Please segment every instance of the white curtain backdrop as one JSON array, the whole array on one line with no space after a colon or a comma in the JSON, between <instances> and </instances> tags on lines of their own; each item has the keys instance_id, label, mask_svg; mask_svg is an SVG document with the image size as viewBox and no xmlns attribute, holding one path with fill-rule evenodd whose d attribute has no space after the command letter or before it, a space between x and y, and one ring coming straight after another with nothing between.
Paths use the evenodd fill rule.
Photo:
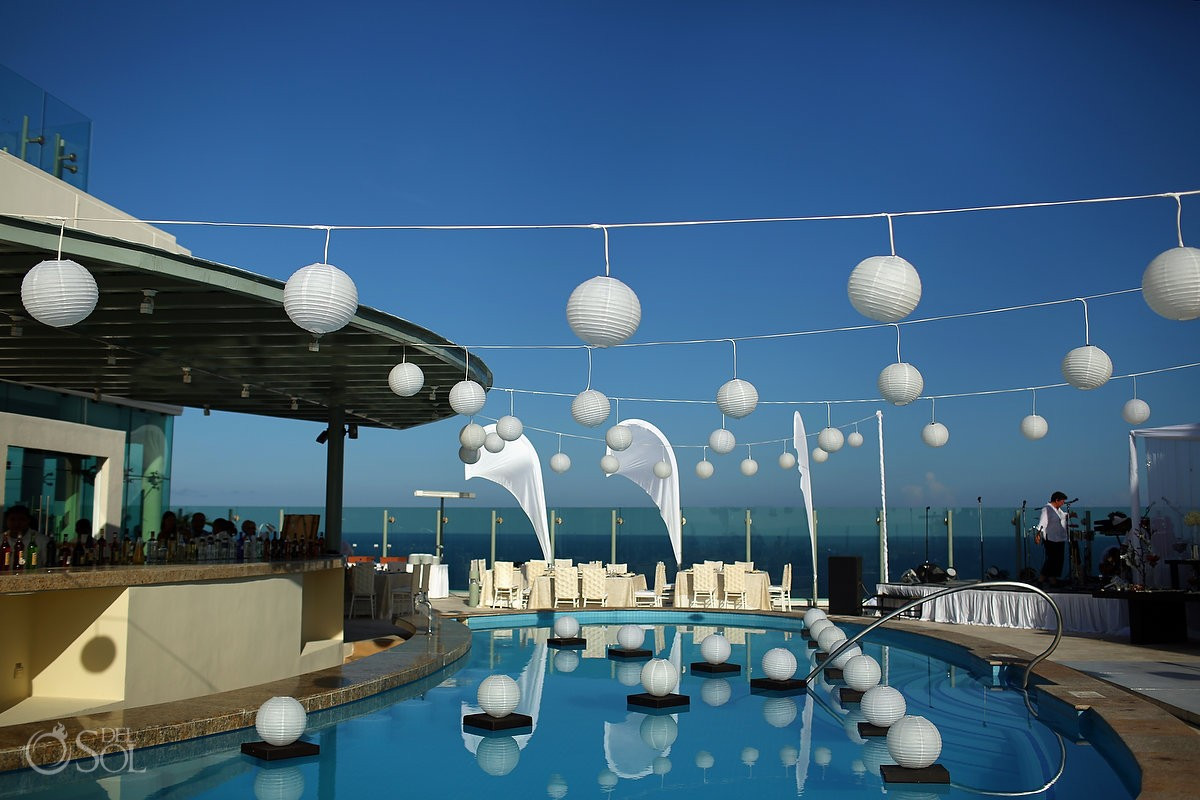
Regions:
<instances>
[{"instance_id":1,"label":"white curtain backdrop","mask_svg":"<svg viewBox=\"0 0 1200 800\"><path fill-rule=\"evenodd\" d=\"M633 434L632 443L624 452L607 449L607 453L616 457L621 465L616 474L631 480L645 491L659 509L665 524L678 568L682 565L681 514L678 469L673 450L669 442L659 429L650 423L639 419L625 419L620 424L629 427ZM671 475L665 479L658 478L653 471L654 464L664 460L671 466Z\"/></svg>"},{"instance_id":2,"label":"white curtain backdrop","mask_svg":"<svg viewBox=\"0 0 1200 800\"><path fill-rule=\"evenodd\" d=\"M817 579L818 561L815 522L813 507L811 481L811 473L805 426L799 412L794 412L794 434L793 441L797 454L797 466L800 476L800 488L803 494L810 535L813 580L812 587L812 601L815 606L818 595L818 583Z\"/></svg>"},{"instance_id":3,"label":"white curtain backdrop","mask_svg":"<svg viewBox=\"0 0 1200 800\"><path fill-rule=\"evenodd\" d=\"M1166 559L1186 557L1184 552L1174 550L1177 545L1185 550L1197 532L1184 527L1183 518L1190 510L1200 509L1200 423L1131 430L1129 436L1129 465L1130 517L1136 527L1145 508L1151 506L1150 520L1153 532L1151 546L1160 559L1157 565L1147 570L1147 584L1164 587L1169 583ZM1141 488L1137 443L1138 437L1144 440L1146 479L1144 497Z\"/></svg>"},{"instance_id":4,"label":"white curtain backdrop","mask_svg":"<svg viewBox=\"0 0 1200 800\"><path fill-rule=\"evenodd\" d=\"M540 461L535 449L523 434L517 441L507 442L502 452L493 453L481 448L479 462L465 465L465 479L480 478L494 482L506 488L514 497L531 522L544 558L550 561L551 555L544 487ZM484 427L487 434L495 431L495 423Z\"/></svg>"}]
</instances>

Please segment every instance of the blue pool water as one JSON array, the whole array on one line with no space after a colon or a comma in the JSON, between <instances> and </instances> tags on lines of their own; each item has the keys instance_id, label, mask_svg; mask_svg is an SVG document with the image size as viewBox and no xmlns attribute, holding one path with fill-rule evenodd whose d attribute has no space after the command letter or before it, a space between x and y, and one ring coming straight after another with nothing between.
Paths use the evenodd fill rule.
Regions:
<instances>
[{"instance_id":1,"label":"blue pool water","mask_svg":"<svg viewBox=\"0 0 1200 800\"><path fill-rule=\"evenodd\" d=\"M904 693L910 714L924 715L939 727L944 745L939 762L948 769L954 786L935 790L882 784L878 765L891 762L884 740L857 736L858 706L838 702L837 685L821 680L806 693L789 697L752 694L748 679L760 676L761 655L774 646L791 649L806 673L813 660L799 631L766 628L779 620L747 616L747 628L723 625L727 618L665 616L646 632L646 647L686 668L677 691L691 697L690 710L662 717L629 710L625 696L639 691L640 664L606 659L605 645L634 614L612 611L609 625L585 625L586 651L561 651L546 646L547 628L509 627L521 618L472 622L503 626L474 632L471 652L456 664L421 683L311 716L307 739L321 745L320 757L269 765L240 754L239 743L257 738L251 730L133 753L134 771L101 768L84 775L74 764L51 778L25 772L0 775L0 796L155 798L317 798L391 796L430 798L646 797L729 798L752 792L754 797L961 798L1030 791L1030 798L1129 798L1132 794L1097 748L1079 740L1073 713L1043 707L1042 717L1055 717L1055 730L1038 720L999 675L948 645L931 643L931 653L906 648L911 638L878 631L867 637L866 652L884 665L887 682ZM474 712L478 682L496 672L517 679L524 695L518 710L535 718L533 728L515 736L482 737L462 732L461 716ZM691 673L704 635L722 630L734 645L730 661L751 666L736 677L710 678ZM1038 791L1059 774L1051 789Z\"/></svg>"}]
</instances>

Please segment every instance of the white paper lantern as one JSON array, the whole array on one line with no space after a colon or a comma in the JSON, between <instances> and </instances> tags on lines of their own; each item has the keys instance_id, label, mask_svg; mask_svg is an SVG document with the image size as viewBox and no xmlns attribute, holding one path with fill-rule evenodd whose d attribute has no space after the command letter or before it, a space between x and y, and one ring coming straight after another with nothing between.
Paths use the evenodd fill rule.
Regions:
<instances>
[{"instance_id":1,"label":"white paper lantern","mask_svg":"<svg viewBox=\"0 0 1200 800\"><path fill-rule=\"evenodd\" d=\"M424 386L424 375L419 366L410 362L402 362L391 369L388 379L389 387L392 392L402 397L412 397Z\"/></svg>"},{"instance_id":2,"label":"white paper lantern","mask_svg":"<svg viewBox=\"0 0 1200 800\"><path fill-rule=\"evenodd\" d=\"M460 445L466 448L478 450L483 447L486 440L487 434L483 426L476 423L469 423L460 430L459 439Z\"/></svg>"},{"instance_id":3,"label":"white paper lantern","mask_svg":"<svg viewBox=\"0 0 1200 800\"><path fill-rule=\"evenodd\" d=\"M733 433L723 428L714 430L710 435L709 440L709 446L715 453L724 454L731 452L736 445L736 439Z\"/></svg>"},{"instance_id":4,"label":"white paper lantern","mask_svg":"<svg viewBox=\"0 0 1200 800\"><path fill-rule=\"evenodd\" d=\"M790 452L784 452L779 456L778 463L781 469L789 470L795 467L797 462L796 456Z\"/></svg>"},{"instance_id":5,"label":"white paper lantern","mask_svg":"<svg viewBox=\"0 0 1200 800\"><path fill-rule=\"evenodd\" d=\"M891 765L896 763L889 753L885 737L872 737L862 746L861 755L867 773L876 776L880 775L880 766L886 764Z\"/></svg>"},{"instance_id":6,"label":"white paper lantern","mask_svg":"<svg viewBox=\"0 0 1200 800\"><path fill-rule=\"evenodd\" d=\"M305 782L303 772L298 768L293 766L283 768L261 769L256 774L253 788L255 800L301 800L304 794Z\"/></svg>"},{"instance_id":7,"label":"white paper lantern","mask_svg":"<svg viewBox=\"0 0 1200 800\"><path fill-rule=\"evenodd\" d=\"M780 748L779 755L779 759L782 766L787 767L793 766L797 761L799 757L799 751L794 746L786 745Z\"/></svg>"},{"instance_id":8,"label":"white paper lantern","mask_svg":"<svg viewBox=\"0 0 1200 800\"><path fill-rule=\"evenodd\" d=\"M921 437L924 443L930 447L937 448L944 446L948 442L949 434L947 427L943 424L939 422L932 422L925 425L921 433Z\"/></svg>"},{"instance_id":9,"label":"white paper lantern","mask_svg":"<svg viewBox=\"0 0 1200 800\"><path fill-rule=\"evenodd\" d=\"M657 756L652 763L652 770L655 775L664 776L670 772L672 768L672 764L669 758L662 756Z\"/></svg>"},{"instance_id":10,"label":"white paper lantern","mask_svg":"<svg viewBox=\"0 0 1200 800\"><path fill-rule=\"evenodd\" d=\"M617 642L620 647L625 650L635 650L641 648L643 644L645 636L645 631L639 625L623 625L618 631L617 638Z\"/></svg>"},{"instance_id":11,"label":"white paper lantern","mask_svg":"<svg viewBox=\"0 0 1200 800\"><path fill-rule=\"evenodd\" d=\"M344 272L331 264L315 263L299 269L290 276L285 285L283 299L285 312L296 325L312 333L320 335L338 330L346 325L356 312L358 305L358 294L354 281Z\"/></svg>"},{"instance_id":12,"label":"white paper lantern","mask_svg":"<svg viewBox=\"0 0 1200 800\"><path fill-rule=\"evenodd\" d=\"M510 415L504 415L497 421L495 431L499 438L507 442L517 441L523 434L523 424L517 417Z\"/></svg>"},{"instance_id":13,"label":"white paper lantern","mask_svg":"<svg viewBox=\"0 0 1200 800\"><path fill-rule=\"evenodd\" d=\"M740 757L741 762L747 766L752 766L759 760L760 754L756 748L750 747L744 747L741 752Z\"/></svg>"},{"instance_id":14,"label":"white paper lantern","mask_svg":"<svg viewBox=\"0 0 1200 800\"><path fill-rule=\"evenodd\" d=\"M887 323L897 322L910 314L920 302L922 288L920 278L913 265L901 257L893 255L868 257L859 263L852 272L847 285L848 296L853 306L858 312L871 319Z\"/></svg>"},{"instance_id":15,"label":"white paper lantern","mask_svg":"<svg viewBox=\"0 0 1200 800\"><path fill-rule=\"evenodd\" d=\"M818 746L813 751L813 760L816 765L822 767L827 767L832 761L832 751L827 746Z\"/></svg>"},{"instance_id":16,"label":"white paper lantern","mask_svg":"<svg viewBox=\"0 0 1200 800\"><path fill-rule=\"evenodd\" d=\"M676 741L678 734L678 725L675 719L669 715L661 716L646 715L640 726L639 733L642 740L650 749L658 751L666 750Z\"/></svg>"},{"instance_id":17,"label":"white paper lantern","mask_svg":"<svg viewBox=\"0 0 1200 800\"><path fill-rule=\"evenodd\" d=\"M486 396L483 387L473 380L464 380L456 383L451 389L449 396L449 404L456 413L465 416L471 416L479 412L485 404Z\"/></svg>"},{"instance_id":18,"label":"white paper lantern","mask_svg":"<svg viewBox=\"0 0 1200 800\"><path fill-rule=\"evenodd\" d=\"M836 452L843 447L845 440L843 433L837 428L827 426L820 431L818 435L818 446L822 449L830 453Z\"/></svg>"},{"instance_id":19,"label":"white paper lantern","mask_svg":"<svg viewBox=\"0 0 1200 800\"><path fill-rule=\"evenodd\" d=\"M624 451L631 445L633 436L632 431L627 425L617 424L607 430L605 436L606 443L609 448L615 451Z\"/></svg>"},{"instance_id":20,"label":"white paper lantern","mask_svg":"<svg viewBox=\"0 0 1200 800\"><path fill-rule=\"evenodd\" d=\"M560 800L566 796L568 792L568 785L564 778L558 774L552 774L547 785L547 794L553 800Z\"/></svg>"},{"instance_id":21,"label":"white paper lantern","mask_svg":"<svg viewBox=\"0 0 1200 800\"><path fill-rule=\"evenodd\" d=\"M640 301L632 289L619 280L608 276L596 276L578 285L569 296L566 309L567 321L573 332L587 344L597 347L606 347L623 343L637 330L641 317Z\"/></svg>"},{"instance_id":22,"label":"white paper lantern","mask_svg":"<svg viewBox=\"0 0 1200 800\"><path fill-rule=\"evenodd\" d=\"M555 619L553 626L553 630L555 637L564 639L577 638L580 631L580 624L576 617L570 616L563 616Z\"/></svg>"},{"instance_id":23,"label":"white paper lantern","mask_svg":"<svg viewBox=\"0 0 1200 800\"><path fill-rule=\"evenodd\" d=\"M72 259L45 260L37 264L26 273L21 283L21 298L26 311L39 322L57 328L73 325L85 319L94 309L98 301L98 288L94 278L88 270Z\"/></svg>"},{"instance_id":24,"label":"white paper lantern","mask_svg":"<svg viewBox=\"0 0 1200 800\"><path fill-rule=\"evenodd\" d=\"M713 767L715 760L712 754L707 751L702 750L696 753L694 761L695 765L699 768L706 770Z\"/></svg>"},{"instance_id":25,"label":"white paper lantern","mask_svg":"<svg viewBox=\"0 0 1200 800\"><path fill-rule=\"evenodd\" d=\"M588 389L574 397L571 404L571 413L576 422L587 427L597 427L607 419L610 413L610 400L602 393L593 389Z\"/></svg>"},{"instance_id":26,"label":"white paper lantern","mask_svg":"<svg viewBox=\"0 0 1200 800\"><path fill-rule=\"evenodd\" d=\"M731 644L725 636L716 633L706 636L702 641L700 647L701 655L708 664L714 665L726 663L731 654Z\"/></svg>"},{"instance_id":27,"label":"white paper lantern","mask_svg":"<svg viewBox=\"0 0 1200 800\"><path fill-rule=\"evenodd\" d=\"M672 469L670 463L664 460L660 460L654 464L652 469L655 476L660 479L665 479L670 477L672 473Z\"/></svg>"},{"instance_id":28,"label":"white paper lantern","mask_svg":"<svg viewBox=\"0 0 1200 800\"><path fill-rule=\"evenodd\" d=\"M481 457L481 453L479 449L464 447L460 447L458 453L459 458L462 463L470 465L477 463Z\"/></svg>"},{"instance_id":29,"label":"white paper lantern","mask_svg":"<svg viewBox=\"0 0 1200 800\"><path fill-rule=\"evenodd\" d=\"M568 455L559 451L550 458L550 466L553 471L560 474L564 473L570 469L571 461Z\"/></svg>"},{"instance_id":30,"label":"white paper lantern","mask_svg":"<svg viewBox=\"0 0 1200 800\"><path fill-rule=\"evenodd\" d=\"M664 697L670 693L678 683L679 677L678 671L668 659L653 658L642 667L641 674L641 684L648 694L657 697Z\"/></svg>"},{"instance_id":31,"label":"white paper lantern","mask_svg":"<svg viewBox=\"0 0 1200 800\"><path fill-rule=\"evenodd\" d=\"M482 738L479 742L475 754L477 763L486 774L496 777L501 777L510 773L517 766L520 756L520 746L512 736Z\"/></svg>"},{"instance_id":32,"label":"white paper lantern","mask_svg":"<svg viewBox=\"0 0 1200 800\"><path fill-rule=\"evenodd\" d=\"M906 362L898 362L887 366L880 373L878 379L878 387L881 397L892 404L899 406L907 405L920 397L924 387L923 378L915 366Z\"/></svg>"},{"instance_id":33,"label":"white paper lantern","mask_svg":"<svg viewBox=\"0 0 1200 800\"><path fill-rule=\"evenodd\" d=\"M728 680L721 678L709 678L704 681L701 687L701 698L704 703L712 707L719 707L728 702L732 694L732 687Z\"/></svg>"},{"instance_id":34,"label":"white paper lantern","mask_svg":"<svg viewBox=\"0 0 1200 800\"><path fill-rule=\"evenodd\" d=\"M794 722L798 714L798 706L791 697L769 697L764 702L762 710L763 719L771 726L777 728L785 728Z\"/></svg>"},{"instance_id":35,"label":"white paper lantern","mask_svg":"<svg viewBox=\"0 0 1200 800\"><path fill-rule=\"evenodd\" d=\"M798 665L795 655L789 650L785 648L772 648L765 653L762 659L762 669L767 678L778 681L785 681L791 679L795 673Z\"/></svg>"},{"instance_id":36,"label":"white paper lantern","mask_svg":"<svg viewBox=\"0 0 1200 800\"><path fill-rule=\"evenodd\" d=\"M912 769L923 769L935 763L941 751L942 743L940 734L935 725L927 719L921 716L906 715L892 725L887 733L887 747L890 755L900 766Z\"/></svg>"},{"instance_id":37,"label":"white paper lantern","mask_svg":"<svg viewBox=\"0 0 1200 800\"><path fill-rule=\"evenodd\" d=\"M824 629L817 638L818 648L818 652L828 653L841 642L847 639L846 635L841 629L831 624L829 627Z\"/></svg>"},{"instance_id":38,"label":"white paper lantern","mask_svg":"<svg viewBox=\"0 0 1200 800\"><path fill-rule=\"evenodd\" d=\"M714 473L714 465L706 460L696 463L695 469L696 475L701 479L709 479Z\"/></svg>"},{"instance_id":39,"label":"white paper lantern","mask_svg":"<svg viewBox=\"0 0 1200 800\"><path fill-rule=\"evenodd\" d=\"M839 670L844 668L851 658L862 654L861 648L857 644L848 646L834 657L828 660L828 666ZM840 646L840 643L833 648L835 649Z\"/></svg>"},{"instance_id":40,"label":"white paper lantern","mask_svg":"<svg viewBox=\"0 0 1200 800\"><path fill-rule=\"evenodd\" d=\"M1020 426L1020 430L1023 436L1031 440L1038 440L1046 436L1048 432L1048 423L1042 416L1035 414L1031 414L1024 417L1021 421Z\"/></svg>"},{"instance_id":41,"label":"white paper lantern","mask_svg":"<svg viewBox=\"0 0 1200 800\"><path fill-rule=\"evenodd\" d=\"M1074 387L1083 390L1091 390L1103 385L1110 379L1113 369L1111 359L1101 348L1091 345L1087 345L1071 350L1064 358L1061 365L1062 374L1067 382Z\"/></svg>"},{"instance_id":42,"label":"white paper lantern","mask_svg":"<svg viewBox=\"0 0 1200 800\"><path fill-rule=\"evenodd\" d=\"M560 649L555 654L553 663L556 671L563 673L570 673L577 669L581 662L579 652L573 649Z\"/></svg>"},{"instance_id":43,"label":"white paper lantern","mask_svg":"<svg viewBox=\"0 0 1200 800\"><path fill-rule=\"evenodd\" d=\"M1183 321L1200 317L1200 249L1189 247L1176 247L1159 254L1145 270L1142 281L1143 297L1150 308L1160 315L1169 319Z\"/></svg>"},{"instance_id":44,"label":"white paper lantern","mask_svg":"<svg viewBox=\"0 0 1200 800\"><path fill-rule=\"evenodd\" d=\"M848 686L852 689L864 692L878 684L881 677L881 672L878 662L868 655L860 655L850 659L843 668L843 677Z\"/></svg>"},{"instance_id":45,"label":"white paper lantern","mask_svg":"<svg viewBox=\"0 0 1200 800\"><path fill-rule=\"evenodd\" d=\"M602 791L606 792L612 792L618 784L619 780L618 776L612 770L605 768L598 775L597 782Z\"/></svg>"},{"instance_id":46,"label":"white paper lantern","mask_svg":"<svg viewBox=\"0 0 1200 800\"><path fill-rule=\"evenodd\" d=\"M285 696L276 696L265 701L258 710L255 720L256 731L263 741L271 745L282 746L293 744L303 734L307 723L307 714L302 704L294 698Z\"/></svg>"},{"instance_id":47,"label":"white paper lantern","mask_svg":"<svg viewBox=\"0 0 1200 800\"><path fill-rule=\"evenodd\" d=\"M1144 401L1138 398L1134 398L1127 401L1124 405L1122 411L1122 417L1128 424L1135 425L1143 423L1149 419L1151 413L1149 405Z\"/></svg>"},{"instance_id":48,"label":"white paper lantern","mask_svg":"<svg viewBox=\"0 0 1200 800\"><path fill-rule=\"evenodd\" d=\"M744 418L754 411L757 405L759 398L757 390L750 382L735 378L722 385L717 392L716 400L718 407L723 414L735 418Z\"/></svg>"},{"instance_id":49,"label":"white paper lantern","mask_svg":"<svg viewBox=\"0 0 1200 800\"><path fill-rule=\"evenodd\" d=\"M810 454L811 461L817 463L824 463L828 460L829 456L828 452L816 446Z\"/></svg>"},{"instance_id":50,"label":"white paper lantern","mask_svg":"<svg viewBox=\"0 0 1200 800\"><path fill-rule=\"evenodd\" d=\"M628 687L634 687L639 686L641 677L641 664L634 661L621 661L616 666L616 678L621 685Z\"/></svg>"},{"instance_id":51,"label":"white paper lantern","mask_svg":"<svg viewBox=\"0 0 1200 800\"><path fill-rule=\"evenodd\" d=\"M482 679L477 691L477 700L480 707L485 713L494 718L503 718L514 712L520 700L520 688L516 681L507 675L495 674Z\"/></svg>"},{"instance_id":52,"label":"white paper lantern","mask_svg":"<svg viewBox=\"0 0 1200 800\"><path fill-rule=\"evenodd\" d=\"M823 610L815 606L807 608L803 616L803 619L805 626L810 628L817 620L826 619L828 615Z\"/></svg>"},{"instance_id":53,"label":"white paper lantern","mask_svg":"<svg viewBox=\"0 0 1200 800\"><path fill-rule=\"evenodd\" d=\"M866 740L859 732L858 725L867 721L860 709L851 708L847 714L842 719L843 729L850 741L859 745L864 744Z\"/></svg>"},{"instance_id":54,"label":"white paper lantern","mask_svg":"<svg viewBox=\"0 0 1200 800\"><path fill-rule=\"evenodd\" d=\"M889 686L878 685L864 692L861 702L861 709L868 722L879 727L889 727L906 715L906 702L902 694L894 688Z\"/></svg>"},{"instance_id":55,"label":"white paper lantern","mask_svg":"<svg viewBox=\"0 0 1200 800\"><path fill-rule=\"evenodd\" d=\"M600 461L600 466L603 472L608 475L616 473L620 468L619 460L615 456L609 455L604 455Z\"/></svg>"},{"instance_id":56,"label":"white paper lantern","mask_svg":"<svg viewBox=\"0 0 1200 800\"><path fill-rule=\"evenodd\" d=\"M746 458L741 461L739 467L742 474L747 477L753 477L758 471L759 467L758 462L751 458Z\"/></svg>"},{"instance_id":57,"label":"white paper lantern","mask_svg":"<svg viewBox=\"0 0 1200 800\"><path fill-rule=\"evenodd\" d=\"M499 453L504 449L506 442L497 433L493 432L487 434L485 438L484 448L491 453Z\"/></svg>"},{"instance_id":58,"label":"white paper lantern","mask_svg":"<svg viewBox=\"0 0 1200 800\"><path fill-rule=\"evenodd\" d=\"M825 630L833 626L833 623L820 610L815 608L809 610L821 612L821 616L815 616L810 623L807 618L808 611L806 613L806 626L809 632L810 638L815 639Z\"/></svg>"},{"instance_id":59,"label":"white paper lantern","mask_svg":"<svg viewBox=\"0 0 1200 800\"><path fill-rule=\"evenodd\" d=\"M859 447L864 443L864 439L861 433L857 431L853 431L847 437L847 443L850 447L855 448Z\"/></svg>"}]
</instances>

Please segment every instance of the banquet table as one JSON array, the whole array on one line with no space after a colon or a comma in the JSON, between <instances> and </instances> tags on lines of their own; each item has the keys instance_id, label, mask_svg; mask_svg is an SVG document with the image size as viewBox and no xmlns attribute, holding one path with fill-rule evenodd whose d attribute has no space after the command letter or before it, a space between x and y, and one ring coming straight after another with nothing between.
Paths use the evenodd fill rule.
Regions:
<instances>
[{"instance_id":1,"label":"banquet table","mask_svg":"<svg viewBox=\"0 0 1200 800\"><path fill-rule=\"evenodd\" d=\"M412 581L412 564L405 564L406 571L387 571L377 570L375 574L376 617L382 619L390 618L392 614L392 593L396 588L409 586ZM445 598L449 596L448 577L448 565L444 564L431 565L428 598L433 599Z\"/></svg>"},{"instance_id":2,"label":"banquet table","mask_svg":"<svg viewBox=\"0 0 1200 800\"><path fill-rule=\"evenodd\" d=\"M745 573L745 609L760 610L770 608L769 591L769 576L766 571L756 570ZM692 570L680 570L676 575L674 601L675 607L691 607L691 592ZM716 602L719 603L724 591L724 572L717 572L717 581Z\"/></svg>"},{"instance_id":3,"label":"banquet table","mask_svg":"<svg viewBox=\"0 0 1200 800\"><path fill-rule=\"evenodd\" d=\"M608 607L634 607L634 592L646 590L647 582L644 575L628 573L619 575L608 574L605 578ZM553 576L546 574L532 580L528 604L530 609L548 609L554 607L554 582L563 579L557 571ZM567 578L579 581L580 594L582 594L581 577L576 573Z\"/></svg>"}]
</instances>

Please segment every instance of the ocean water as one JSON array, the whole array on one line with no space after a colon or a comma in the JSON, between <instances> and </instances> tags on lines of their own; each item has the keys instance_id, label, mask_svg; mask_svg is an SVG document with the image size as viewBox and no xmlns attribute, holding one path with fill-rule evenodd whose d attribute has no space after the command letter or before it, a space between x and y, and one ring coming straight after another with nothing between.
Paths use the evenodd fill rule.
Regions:
<instances>
[{"instance_id":1,"label":"ocean water","mask_svg":"<svg viewBox=\"0 0 1200 800\"><path fill-rule=\"evenodd\" d=\"M961 578L974 579L993 566L1015 578L1024 566L1041 567L1042 549L1017 532L1037 523L1037 508L1026 511L1023 522L1018 508L951 508L892 508L887 511L889 569L891 581L926 560L957 569ZM683 564L707 560L745 560L747 556L747 512L750 520L749 555L759 569L768 569L773 582L780 581L783 563L793 563L793 596L806 597L812 592L812 547L803 507L705 508L683 508ZM621 521L616 527L615 561L652 578L655 563L661 560L668 564L668 579L674 574L674 558L661 517L653 506L633 508L562 508L549 512L556 521L554 555L579 561L612 560L614 510ZM491 557L491 515L494 510L502 522L496 526L495 558L520 562L543 557L529 520L518 507L486 508L447 505L443 534L443 561L448 564L451 590L467 589L469 560ZM435 552L437 508L345 507L342 522L343 537L359 554L380 555L386 518L388 554L395 555ZM879 508L818 508L817 521L818 595L827 596L827 559L832 556L861 556L863 583L871 595L880 575ZM283 513L323 514L323 507L188 507L184 512L202 511L211 518L232 516L278 526ZM1092 565L1098 563L1105 549L1117 543L1116 537L1097 535L1093 543ZM1111 509L1077 509L1081 522L1104 517Z\"/></svg>"}]
</instances>

